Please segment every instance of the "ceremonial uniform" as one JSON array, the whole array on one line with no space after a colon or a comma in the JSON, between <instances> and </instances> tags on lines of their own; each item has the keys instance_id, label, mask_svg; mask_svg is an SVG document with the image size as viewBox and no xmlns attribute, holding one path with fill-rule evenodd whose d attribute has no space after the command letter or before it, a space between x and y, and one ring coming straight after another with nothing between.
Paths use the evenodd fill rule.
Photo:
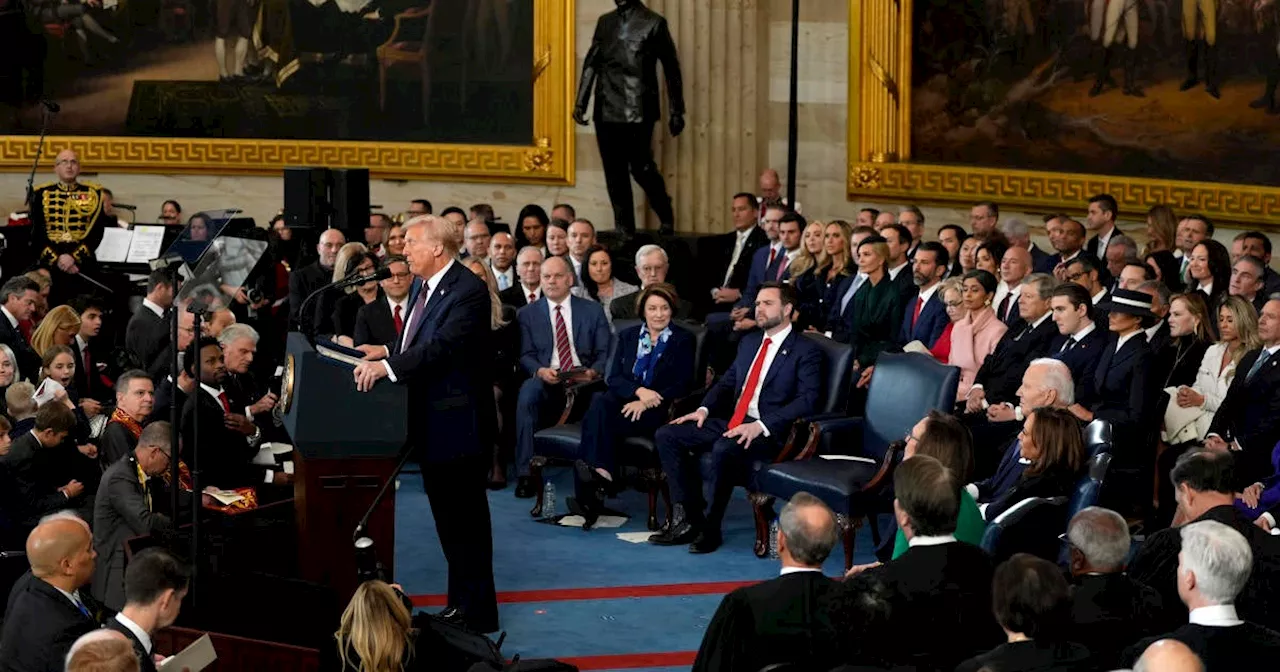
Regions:
<instances>
[{"instance_id":1,"label":"ceremonial uniform","mask_svg":"<svg viewBox=\"0 0 1280 672\"><path fill-rule=\"evenodd\" d=\"M1143 93L1136 83L1136 63L1139 27L1138 0L1090 0L1089 22L1090 36L1096 46L1098 65L1097 78L1089 96L1097 96L1102 92L1110 78L1110 49L1119 37L1119 32L1122 27L1125 46L1123 66L1124 74L1124 94L1142 97Z\"/></svg>"},{"instance_id":2,"label":"ceremonial uniform","mask_svg":"<svg viewBox=\"0 0 1280 672\"><path fill-rule=\"evenodd\" d=\"M1198 49L1202 42L1204 50L1206 91L1216 98L1220 98L1217 73L1217 50L1216 46L1217 0L1182 0L1182 24L1185 43L1188 73L1187 78L1180 87L1180 91L1186 91L1199 84L1197 63ZM1197 36L1200 28L1202 37Z\"/></svg>"},{"instance_id":3,"label":"ceremonial uniform","mask_svg":"<svg viewBox=\"0 0 1280 672\"><path fill-rule=\"evenodd\" d=\"M58 257L63 253L73 257L78 266L94 261L94 251L103 237L103 220L101 188L93 184L55 182L35 189L30 215L33 228L31 244L39 264L56 270Z\"/></svg>"}]
</instances>

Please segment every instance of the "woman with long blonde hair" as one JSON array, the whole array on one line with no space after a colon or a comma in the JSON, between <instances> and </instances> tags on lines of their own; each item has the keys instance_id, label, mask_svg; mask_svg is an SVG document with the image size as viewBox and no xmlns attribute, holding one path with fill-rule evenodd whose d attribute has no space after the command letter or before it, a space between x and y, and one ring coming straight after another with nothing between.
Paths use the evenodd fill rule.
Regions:
<instances>
[{"instance_id":1,"label":"woman with long blonde hair","mask_svg":"<svg viewBox=\"0 0 1280 672\"><path fill-rule=\"evenodd\" d=\"M793 282L810 269L821 265L825 259L823 248L823 233L826 226L824 222L815 220L809 223L802 233L802 243L798 254L788 267L788 272Z\"/></svg>"},{"instance_id":2,"label":"woman with long blonde hair","mask_svg":"<svg viewBox=\"0 0 1280 672\"><path fill-rule=\"evenodd\" d=\"M338 655L342 663L341 669L345 672L401 672L415 668L414 645L416 631L412 626L411 615L397 591L386 583L378 580L361 583L342 615L339 630L334 634Z\"/></svg>"},{"instance_id":3,"label":"woman with long blonde hair","mask_svg":"<svg viewBox=\"0 0 1280 672\"><path fill-rule=\"evenodd\" d=\"M80 318L74 309L67 305L61 305L52 309L39 324L36 328L31 339L31 346L34 351L42 355L51 347L55 345L69 346L79 331L81 324Z\"/></svg>"},{"instance_id":4,"label":"woman with long blonde hair","mask_svg":"<svg viewBox=\"0 0 1280 672\"><path fill-rule=\"evenodd\" d=\"M844 220L833 220L825 225L822 241L823 247L815 265L795 281L800 309L799 322L802 328L811 328L818 331L827 331L826 319L834 293L844 278L858 272L852 256L852 227Z\"/></svg>"}]
</instances>

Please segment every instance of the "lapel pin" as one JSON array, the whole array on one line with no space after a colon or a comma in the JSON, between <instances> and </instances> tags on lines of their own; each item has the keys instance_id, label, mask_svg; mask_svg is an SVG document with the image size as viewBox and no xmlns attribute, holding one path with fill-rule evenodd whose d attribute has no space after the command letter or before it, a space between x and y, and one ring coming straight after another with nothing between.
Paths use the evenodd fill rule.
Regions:
<instances>
[{"instance_id":1,"label":"lapel pin","mask_svg":"<svg viewBox=\"0 0 1280 672\"><path fill-rule=\"evenodd\" d=\"M785 356L789 352L785 349L783 349L780 354Z\"/></svg>"}]
</instances>

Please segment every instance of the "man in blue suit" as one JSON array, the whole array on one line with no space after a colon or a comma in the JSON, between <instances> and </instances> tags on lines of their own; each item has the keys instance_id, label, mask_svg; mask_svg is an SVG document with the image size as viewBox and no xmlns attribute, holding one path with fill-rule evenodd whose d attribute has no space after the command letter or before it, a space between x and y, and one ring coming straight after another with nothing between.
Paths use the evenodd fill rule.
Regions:
<instances>
[{"instance_id":1,"label":"man in blue suit","mask_svg":"<svg viewBox=\"0 0 1280 672\"><path fill-rule=\"evenodd\" d=\"M603 309L598 302L570 295L574 276L572 268L563 258L551 257L542 263L541 279L542 297L518 311L517 318L520 326L522 350L520 365L530 377L522 384L518 395L516 415L516 460L518 479L515 495L522 498L536 496L529 478L529 462L534 453L534 433L544 425L542 412L564 402L564 383L602 379L606 366L611 334Z\"/></svg>"},{"instance_id":2,"label":"man in blue suit","mask_svg":"<svg viewBox=\"0 0 1280 672\"><path fill-rule=\"evenodd\" d=\"M761 286L756 303L755 319L760 330L742 338L733 364L707 393L700 408L657 430L654 440L676 504L670 529L649 538L656 545L688 545L691 553L711 553L722 544L720 525L734 487L746 476L752 462L772 460L779 452L793 422L817 409L824 376L823 356L819 346L792 329L791 317L796 301L794 287L770 281ZM712 464L711 489L714 498L704 518L700 454L710 451Z\"/></svg>"},{"instance_id":3,"label":"man in blue suit","mask_svg":"<svg viewBox=\"0 0 1280 672\"><path fill-rule=\"evenodd\" d=\"M942 277L946 274L950 260L948 251L941 243L929 241L919 244L914 258L912 270L913 282L919 290L907 305L897 343L901 347L913 341L918 341L931 349L949 322L943 301L937 290Z\"/></svg>"},{"instance_id":4,"label":"man in blue suit","mask_svg":"<svg viewBox=\"0 0 1280 672\"><path fill-rule=\"evenodd\" d=\"M1048 356L1060 360L1069 367L1075 384L1075 397L1086 396L1092 388L1097 364L1109 340L1110 333L1106 327L1097 325L1093 320L1091 297L1085 289L1074 283L1063 283L1052 292L1050 300L1051 314L1060 334L1050 344Z\"/></svg>"},{"instance_id":5,"label":"man in blue suit","mask_svg":"<svg viewBox=\"0 0 1280 672\"><path fill-rule=\"evenodd\" d=\"M423 466L422 477L448 567L448 606L440 615L482 633L498 631L499 623L492 568L492 537L486 487L495 413L491 379L483 363L491 356L491 304L487 285L455 260L458 250L453 225L446 220L430 215L416 217L405 225L405 255L415 278L409 299L410 308L402 336L391 345L359 345L368 361L355 367L354 375L358 390L367 391L382 377L407 386L410 409L408 439Z\"/></svg>"}]
</instances>

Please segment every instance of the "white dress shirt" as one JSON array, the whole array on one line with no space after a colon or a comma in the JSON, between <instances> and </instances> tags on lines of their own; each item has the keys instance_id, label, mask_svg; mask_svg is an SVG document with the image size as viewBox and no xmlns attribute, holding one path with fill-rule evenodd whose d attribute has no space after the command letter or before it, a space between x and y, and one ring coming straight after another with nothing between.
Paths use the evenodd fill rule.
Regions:
<instances>
[{"instance_id":1,"label":"white dress shirt","mask_svg":"<svg viewBox=\"0 0 1280 672\"><path fill-rule=\"evenodd\" d=\"M1144 333L1141 329L1136 331L1119 337L1117 341L1117 345L1115 351L1118 353L1125 344L1134 337Z\"/></svg>"},{"instance_id":2,"label":"white dress shirt","mask_svg":"<svg viewBox=\"0 0 1280 672\"><path fill-rule=\"evenodd\" d=\"M896 267L888 270L888 275L890 280L896 280L896 278L901 271L909 266L910 262L909 261L903 263Z\"/></svg>"},{"instance_id":3,"label":"white dress shirt","mask_svg":"<svg viewBox=\"0 0 1280 672\"><path fill-rule=\"evenodd\" d=\"M426 309L432 294L438 286L443 277L456 262L451 259L441 270L434 274L423 283L421 291L427 294L422 305L421 315L416 316L417 320L425 319ZM410 334L411 321L415 316L411 311L405 318L405 327L401 336L402 341L400 349L402 353L407 347ZM397 382L396 376L387 360L383 358L382 362L391 382ZM389 346L385 346L388 357L391 352Z\"/></svg>"},{"instance_id":4,"label":"white dress shirt","mask_svg":"<svg viewBox=\"0 0 1280 672\"><path fill-rule=\"evenodd\" d=\"M940 282L935 282L932 286L919 292L918 295L919 302L922 306L928 302L937 291L941 284Z\"/></svg>"},{"instance_id":5,"label":"white dress shirt","mask_svg":"<svg viewBox=\"0 0 1280 672\"><path fill-rule=\"evenodd\" d=\"M1235 606L1230 604L1200 607L1189 611L1189 623L1199 625L1213 627L1234 627L1244 623L1238 616Z\"/></svg>"},{"instance_id":6,"label":"white dress shirt","mask_svg":"<svg viewBox=\"0 0 1280 672\"><path fill-rule=\"evenodd\" d=\"M159 317L164 317L164 310L157 304L144 297L142 304L144 307L150 310Z\"/></svg>"},{"instance_id":7,"label":"white dress shirt","mask_svg":"<svg viewBox=\"0 0 1280 672\"><path fill-rule=\"evenodd\" d=\"M1077 344L1081 343L1084 338L1094 331L1097 327L1096 323L1090 322L1090 323L1073 334L1071 334L1067 342L1065 342L1061 351L1065 350L1073 341Z\"/></svg>"},{"instance_id":8,"label":"white dress shirt","mask_svg":"<svg viewBox=\"0 0 1280 672\"><path fill-rule=\"evenodd\" d=\"M1103 299L1107 297L1107 292L1105 288L1104 288L1090 298L1093 305L1099 305Z\"/></svg>"},{"instance_id":9,"label":"white dress shirt","mask_svg":"<svg viewBox=\"0 0 1280 672\"><path fill-rule=\"evenodd\" d=\"M732 276L733 270L737 265L748 238L756 227L751 227L745 230L736 232L736 237L735 244L732 256L724 277L722 285L727 287Z\"/></svg>"},{"instance_id":10,"label":"white dress shirt","mask_svg":"<svg viewBox=\"0 0 1280 672\"><path fill-rule=\"evenodd\" d=\"M407 325L407 321L409 306L408 301L409 297L407 295L398 301L394 300L388 295L386 298L390 313L394 320L395 313L395 309L398 305L400 308L400 316L403 322Z\"/></svg>"},{"instance_id":11,"label":"white dress shirt","mask_svg":"<svg viewBox=\"0 0 1280 672\"><path fill-rule=\"evenodd\" d=\"M796 573L815 572L819 573L823 572L821 568L816 568L793 566L786 566L781 568L779 576L784 576Z\"/></svg>"},{"instance_id":12,"label":"white dress shirt","mask_svg":"<svg viewBox=\"0 0 1280 672\"><path fill-rule=\"evenodd\" d=\"M760 420L759 407L759 400L769 370L772 364L781 348L783 343L792 331L792 326L788 324L775 334L771 336L766 332L764 337L770 340L770 345L762 364L758 382L748 406L747 415L757 419L756 423L762 428L763 435L767 437L771 436L769 428ZM760 347L752 357L752 365L759 355ZM707 412L706 406L698 409ZM762 338L761 348L765 345ZM743 380L744 389L747 380ZM735 407L738 400L735 398Z\"/></svg>"},{"instance_id":13,"label":"white dress shirt","mask_svg":"<svg viewBox=\"0 0 1280 672\"><path fill-rule=\"evenodd\" d=\"M142 645L145 652L149 655L151 654L153 645L151 636L136 623L122 613L116 613L115 620L117 621L132 633L139 641Z\"/></svg>"},{"instance_id":14,"label":"white dress shirt","mask_svg":"<svg viewBox=\"0 0 1280 672\"><path fill-rule=\"evenodd\" d=\"M7 309L0 305L0 311L8 321L12 327L16 329L18 326L18 319L10 313Z\"/></svg>"},{"instance_id":15,"label":"white dress shirt","mask_svg":"<svg viewBox=\"0 0 1280 672\"><path fill-rule=\"evenodd\" d=\"M571 297L566 297L559 305L548 298L547 303L553 344L550 368L558 370L565 370L581 366L581 361L574 342L572 314ZM558 349L555 345L556 335L556 307L559 307L567 331L572 360L572 367L562 367Z\"/></svg>"},{"instance_id":16,"label":"white dress shirt","mask_svg":"<svg viewBox=\"0 0 1280 672\"><path fill-rule=\"evenodd\" d=\"M926 536L914 536L908 540L908 547L931 546L935 546L958 542L953 533L948 535Z\"/></svg>"},{"instance_id":17,"label":"white dress shirt","mask_svg":"<svg viewBox=\"0 0 1280 672\"><path fill-rule=\"evenodd\" d=\"M542 295L540 286L535 288L530 288L522 282L520 284L522 295L528 303L532 303L541 297ZM530 295L534 297L532 300L529 299Z\"/></svg>"},{"instance_id":18,"label":"white dress shirt","mask_svg":"<svg viewBox=\"0 0 1280 672\"><path fill-rule=\"evenodd\" d=\"M1143 330L1147 339L1149 343L1151 340L1164 324L1162 321L1158 321L1156 324L1149 328Z\"/></svg>"},{"instance_id":19,"label":"white dress shirt","mask_svg":"<svg viewBox=\"0 0 1280 672\"><path fill-rule=\"evenodd\" d=\"M1004 320L1006 315L998 310L1003 304L1005 297L1011 296L1009 310L1016 310L1017 301L1018 301L1022 287L1021 282L1011 287L1006 281L1001 280L998 284L994 299L992 304L997 310L999 319Z\"/></svg>"},{"instance_id":20,"label":"white dress shirt","mask_svg":"<svg viewBox=\"0 0 1280 672\"><path fill-rule=\"evenodd\" d=\"M1207 296L1212 296L1213 288L1213 282L1211 281L1207 283L1200 283L1197 289L1202 292Z\"/></svg>"},{"instance_id":21,"label":"white dress shirt","mask_svg":"<svg viewBox=\"0 0 1280 672\"><path fill-rule=\"evenodd\" d=\"M80 598L78 590L73 592L68 592L56 586L49 584L70 601L78 610L82 608L87 609Z\"/></svg>"},{"instance_id":22,"label":"white dress shirt","mask_svg":"<svg viewBox=\"0 0 1280 672\"><path fill-rule=\"evenodd\" d=\"M1112 224L1109 231L1105 235L1102 233L1097 234L1098 244L1097 259L1105 261L1105 254L1110 241L1116 233L1116 227Z\"/></svg>"}]
</instances>

